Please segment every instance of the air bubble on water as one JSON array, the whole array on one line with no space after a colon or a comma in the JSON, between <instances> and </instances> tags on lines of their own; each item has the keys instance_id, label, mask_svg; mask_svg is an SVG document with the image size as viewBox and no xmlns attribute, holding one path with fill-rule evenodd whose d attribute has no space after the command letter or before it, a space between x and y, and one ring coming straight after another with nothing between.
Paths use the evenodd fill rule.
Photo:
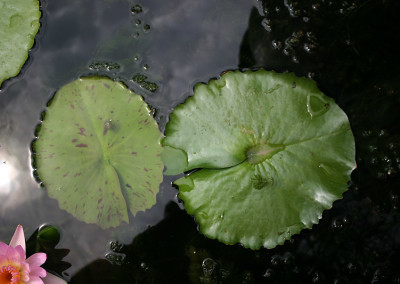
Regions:
<instances>
[{"instance_id":1,"label":"air bubble on water","mask_svg":"<svg viewBox=\"0 0 400 284\"><path fill-rule=\"evenodd\" d=\"M110 249L114 252L121 252L124 246L124 245L120 243L117 241L111 241L109 244Z\"/></svg>"},{"instance_id":2,"label":"air bubble on water","mask_svg":"<svg viewBox=\"0 0 400 284\"><path fill-rule=\"evenodd\" d=\"M244 272L244 275L241 283L245 284L250 283L248 284L253 283L254 283L254 279L253 275L251 271L248 271Z\"/></svg>"},{"instance_id":3,"label":"air bubble on water","mask_svg":"<svg viewBox=\"0 0 400 284\"><path fill-rule=\"evenodd\" d=\"M284 254L283 259L283 263L288 266L292 265L294 261L294 258L292 254L288 252Z\"/></svg>"},{"instance_id":4,"label":"air bubble on water","mask_svg":"<svg viewBox=\"0 0 400 284\"><path fill-rule=\"evenodd\" d=\"M140 84L141 83L142 83L146 82L147 76L144 75L139 73L140 74L137 74L132 77L132 81L133 81Z\"/></svg>"},{"instance_id":5,"label":"air bubble on water","mask_svg":"<svg viewBox=\"0 0 400 284\"><path fill-rule=\"evenodd\" d=\"M301 37L296 34L294 34L290 36L285 40L285 44L288 46L294 47L298 46L300 42L300 38L298 37Z\"/></svg>"},{"instance_id":6,"label":"air bubble on water","mask_svg":"<svg viewBox=\"0 0 400 284\"><path fill-rule=\"evenodd\" d=\"M283 46L283 45L282 41L276 40L272 40L272 47L277 50L280 50Z\"/></svg>"},{"instance_id":7,"label":"air bubble on water","mask_svg":"<svg viewBox=\"0 0 400 284\"><path fill-rule=\"evenodd\" d=\"M122 67L117 63L109 62L104 62L100 61L98 62L93 62L89 65L89 69L94 70L98 70L96 71L103 70L110 71L114 70L118 70Z\"/></svg>"},{"instance_id":8,"label":"air bubble on water","mask_svg":"<svg viewBox=\"0 0 400 284\"><path fill-rule=\"evenodd\" d=\"M296 18L300 16L301 15L301 11L297 9L298 2L293 2L285 0L284 3L284 4L287 8L291 16Z\"/></svg>"},{"instance_id":9,"label":"air bubble on water","mask_svg":"<svg viewBox=\"0 0 400 284\"><path fill-rule=\"evenodd\" d=\"M139 73L132 77L132 81L137 83L143 88L151 92L154 92L158 90L158 86L156 83L148 81L146 75Z\"/></svg>"},{"instance_id":10,"label":"air bubble on water","mask_svg":"<svg viewBox=\"0 0 400 284\"><path fill-rule=\"evenodd\" d=\"M308 53L312 53L312 50L309 44L308 43L304 43L304 50Z\"/></svg>"},{"instance_id":11,"label":"air bubble on water","mask_svg":"<svg viewBox=\"0 0 400 284\"><path fill-rule=\"evenodd\" d=\"M271 263L274 267L275 266L279 265L281 261L281 257L279 255L275 255L271 257Z\"/></svg>"},{"instance_id":12,"label":"air bubble on water","mask_svg":"<svg viewBox=\"0 0 400 284\"><path fill-rule=\"evenodd\" d=\"M205 258L202 263L203 272L206 277L210 277L213 273L217 265L216 261L210 258Z\"/></svg>"},{"instance_id":13,"label":"air bubble on water","mask_svg":"<svg viewBox=\"0 0 400 284\"><path fill-rule=\"evenodd\" d=\"M310 31L306 33L307 40L311 43L313 43L315 45L319 44L318 43L318 41L316 35L312 32Z\"/></svg>"},{"instance_id":14,"label":"air bubble on water","mask_svg":"<svg viewBox=\"0 0 400 284\"><path fill-rule=\"evenodd\" d=\"M270 20L269 20L266 18L264 18L261 23L261 24L264 28L266 31L271 32L272 28L271 30L271 25Z\"/></svg>"},{"instance_id":15,"label":"air bubble on water","mask_svg":"<svg viewBox=\"0 0 400 284\"><path fill-rule=\"evenodd\" d=\"M319 282L320 281L320 277L318 272L315 272L312 278L312 282L315 283Z\"/></svg>"},{"instance_id":16,"label":"air bubble on water","mask_svg":"<svg viewBox=\"0 0 400 284\"><path fill-rule=\"evenodd\" d=\"M312 4L312 6L311 6L313 10L318 11L320 7L320 4L318 3L314 3L316 4Z\"/></svg>"},{"instance_id":17,"label":"air bubble on water","mask_svg":"<svg viewBox=\"0 0 400 284\"><path fill-rule=\"evenodd\" d=\"M349 274L354 274L357 270L357 266L353 263L351 262L347 264L347 267Z\"/></svg>"},{"instance_id":18,"label":"air bubble on water","mask_svg":"<svg viewBox=\"0 0 400 284\"><path fill-rule=\"evenodd\" d=\"M303 47L306 52L310 54L312 54L317 47L316 45L312 43L306 43L308 42L304 43Z\"/></svg>"},{"instance_id":19,"label":"air bubble on water","mask_svg":"<svg viewBox=\"0 0 400 284\"><path fill-rule=\"evenodd\" d=\"M123 265L125 262L126 256L125 254L117 253L110 253L108 254L104 257L114 265Z\"/></svg>"},{"instance_id":20,"label":"air bubble on water","mask_svg":"<svg viewBox=\"0 0 400 284\"><path fill-rule=\"evenodd\" d=\"M342 221L339 219L335 219L337 220L334 220L332 224L332 228L335 230L339 230L343 229L344 226L343 225Z\"/></svg>"},{"instance_id":21,"label":"air bubble on water","mask_svg":"<svg viewBox=\"0 0 400 284\"><path fill-rule=\"evenodd\" d=\"M383 129L381 129L378 134L379 137L385 136L386 135L386 131Z\"/></svg>"},{"instance_id":22,"label":"air bubble on water","mask_svg":"<svg viewBox=\"0 0 400 284\"><path fill-rule=\"evenodd\" d=\"M264 274L262 276L265 278L271 278L273 275L273 270L270 268L268 268Z\"/></svg>"},{"instance_id":23,"label":"air bubble on water","mask_svg":"<svg viewBox=\"0 0 400 284\"><path fill-rule=\"evenodd\" d=\"M132 6L131 9L132 14L139 14L143 12L143 7L140 5L139 4Z\"/></svg>"},{"instance_id":24,"label":"air bubble on water","mask_svg":"<svg viewBox=\"0 0 400 284\"><path fill-rule=\"evenodd\" d=\"M313 72L308 72L306 76L307 76L307 78L311 79L315 78L315 75L317 75Z\"/></svg>"},{"instance_id":25,"label":"air bubble on water","mask_svg":"<svg viewBox=\"0 0 400 284\"><path fill-rule=\"evenodd\" d=\"M230 271L225 269L220 269L219 272L221 280L225 280L229 278L230 274Z\"/></svg>"},{"instance_id":26,"label":"air bubble on water","mask_svg":"<svg viewBox=\"0 0 400 284\"><path fill-rule=\"evenodd\" d=\"M149 269L148 265L146 264L148 263L142 262L140 265L140 266L144 271L148 271Z\"/></svg>"},{"instance_id":27,"label":"air bubble on water","mask_svg":"<svg viewBox=\"0 0 400 284\"><path fill-rule=\"evenodd\" d=\"M286 46L283 50L283 54L287 56L288 56L292 55L294 51L292 50L294 49L289 46Z\"/></svg>"},{"instance_id":28,"label":"air bubble on water","mask_svg":"<svg viewBox=\"0 0 400 284\"><path fill-rule=\"evenodd\" d=\"M367 137L371 136L372 132L371 130L364 130L363 132L362 130L362 135L363 137Z\"/></svg>"}]
</instances>

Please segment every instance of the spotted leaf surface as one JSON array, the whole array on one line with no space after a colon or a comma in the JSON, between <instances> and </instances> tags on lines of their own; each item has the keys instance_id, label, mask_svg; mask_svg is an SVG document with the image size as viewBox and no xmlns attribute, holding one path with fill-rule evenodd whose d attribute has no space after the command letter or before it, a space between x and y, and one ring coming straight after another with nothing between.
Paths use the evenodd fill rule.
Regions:
<instances>
[{"instance_id":1,"label":"spotted leaf surface","mask_svg":"<svg viewBox=\"0 0 400 284\"><path fill-rule=\"evenodd\" d=\"M35 36L40 26L39 19L41 14L39 8L39 0L0 0L0 83L0 88L3 81L9 78L17 75L28 57L28 51L33 45Z\"/></svg>"},{"instance_id":2,"label":"spotted leaf surface","mask_svg":"<svg viewBox=\"0 0 400 284\"><path fill-rule=\"evenodd\" d=\"M61 88L55 95L46 111L44 120L39 127L37 140L33 143L34 161L38 176L48 190L49 196L58 200L59 206L72 214L79 219L89 223L96 223L105 228L118 226L122 221L129 222L128 210L134 215L139 211L143 211L155 204L157 194L162 177L163 165L160 155L162 149L160 144L161 134L143 99L129 90L122 84L105 78L93 77L79 79Z\"/></svg>"},{"instance_id":3,"label":"spotted leaf surface","mask_svg":"<svg viewBox=\"0 0 400 284\"><path fill-rule=\"evenodd\" d=\"M207 84L197 84L194 89L194 95L175 109L166 128L166 137L163 141L166 151L163 158L167 168L167 174L175 174L193 169L200 169L174 182L179 188L179 198L183 200L187 212L195 216L201 232L210 238L217 239L227 244L241 243L246 247L257 249L261 247L272 248L288 239L305 228L310 228L320 220L323 210L330 208L335 200L342 198L342 193L347 190L350 175L355 166L355 149L354 140L347 117L334 101L320 92L314 81L289 74L280 74L263 70L245 72L231 71L224 74L217 80L212 80Z\"/></svg>"}]
</instances>

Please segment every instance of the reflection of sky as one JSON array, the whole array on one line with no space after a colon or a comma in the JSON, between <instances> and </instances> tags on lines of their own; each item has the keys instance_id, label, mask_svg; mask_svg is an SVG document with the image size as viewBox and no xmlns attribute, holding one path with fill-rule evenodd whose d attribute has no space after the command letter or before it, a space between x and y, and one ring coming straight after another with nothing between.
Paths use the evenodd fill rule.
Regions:
<instances>
[{"instance_id":1,"label":"reflection of sky","mask_svg":"<svg viewBox=\"0 0 400 284\"><path fill-rule=\"evenodd\" d=\"M17 172L16 168L11 164L6 162L8 161L7 157L0 156L0 195L2 200L4 200L4 196L9 194L11 191L11 182L12 180L16 180ZM18 183L14 181L13 186L14 186L18 187Z\"/></svg>"},{"instance_id":2,"label":"reflection of sky","mask_svg":"<svg viewBox=\"0 0 400 284\"><path fill-rule=\"evenodd\" d=\"M61 227L65 235L61 245L72 249L66 260L72 262L74 266L68 271L71 275L84 265L96 258L104 256L106 243L117 236L114 230L103 231L95 225L88 225L78 221L67 213L58 209L57 201L48 198L46 190L41 188L33 179L30 164L30 144L34 136L35 127L39 122L40 114L45 108L47 102L58 88L80 76L89 72L87 66L91 63L93 55L106 43L112 40L117 30L134 27L135 19L141 19L143 23L138 29L141 34L137 40L130 39L135 49L130 52L141 57L140 64L121 68L135 72L144 72L151 78L159 83L160 89L155 94L145 96L146 100L166 115L191 92L194 83L208 80L226 70L237 68L240 44L245 31L252 6L256 3L248 0L193 1L177 0L166 1L158 0L143 1L144 13L134 17L130 12L128 1L90 0L67 0L62 1L47 1L43 24L27 63L18 77L6 82L0 92L0 196L0 227L13 227L20 223L25 226L27 236L43 223L50 223ZM161 185L157 200L158 204L146 212L137 214L130 226L123 227L118 237L127 243L150 225L154 225L162 219L165 204L175 196L176 190L171 187L169 179ZM151 28L147 35L142 30L144 24L149 24ZM0 239L7 239L12 232L6 233L0 232ZM151 68L145 72L142 68L143 64L148 64Z\"/></svg>"}]
</instances>

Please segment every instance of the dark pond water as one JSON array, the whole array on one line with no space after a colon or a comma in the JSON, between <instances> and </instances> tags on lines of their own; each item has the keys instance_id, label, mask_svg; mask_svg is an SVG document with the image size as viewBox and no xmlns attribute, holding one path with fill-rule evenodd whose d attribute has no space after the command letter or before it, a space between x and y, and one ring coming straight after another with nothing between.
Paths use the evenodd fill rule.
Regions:
<instances>
[{"instance_id":1,"label":"dark pond water","mask_svg":"<svg viewBox=\"0 0 400 284\"><path fill-rule=\"evenodd\" d=\"M400 263L400 86L399 26L400 2L396 0L340 1L280 1L219 0L187 1L71 0L43 1L41 27L29 58L20 75L5 82L0 92L0 238L7 243L17 224L23 224L27 237L43 224L57 225L61 232L61 239L57 247L70 250L63 260L72 266L55 261L52 269L73 283L400 283L398 268ZM253 251L239 246L227 246L217 241L207 239L200 234L192 217L187 215L176 198L177 190L171 186L172 177L165 177L154 207L131 218L130 223L117 229L101 230L98 226L83 223L58 208L57 202L49 198L45 188L41 188L32 176L30 145L42 111L57 89L79 77L87 75L101 75L120 80L145 99L152 108L162 131L173 108L188 97L197 82L206 82L227 70L259 67L282 72L287 71L313 78L323 92L334 99L348 115L356 141L357 169L353 172L349 190L324 214L319 224L274 249Z\"/></svg>"}]
</instances>

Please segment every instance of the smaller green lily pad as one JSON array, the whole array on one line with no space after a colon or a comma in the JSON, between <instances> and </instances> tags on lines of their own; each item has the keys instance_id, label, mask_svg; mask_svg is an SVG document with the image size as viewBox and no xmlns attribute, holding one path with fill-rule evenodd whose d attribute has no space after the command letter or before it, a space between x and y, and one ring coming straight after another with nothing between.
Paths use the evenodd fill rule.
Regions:
<instances>
[{"instance_id":1,"label":"smaller green lily pad","mask_svg":"<svg viewBox=\"0 0 400 284\"><path fill-rule=\"evenodd\" d=\"M3 81L17 75L28 57L28 52L33 45L35 36L40 26L39 20L41 15L39 8L39 0L0 0L0 83L0 88Z\"/></svg>"},{"instance_id":2,"label":"smaller green lily pad","mask_svg":"<svg viewBox=\"0 0 400 284\"><path fill-rule=\"evenodd\" d=\"M127 89L123 84L102 77L92 77L79 79L61 88L56 94L49 105L37 134L37 140L33 143L34 161L37 176L47 188L49 196L58 200L60 208L64 209L79 219L88 223L96 223L105 228L118 226L122 221L129 222L128 210L134 215L149 208L155 204L164 166L161 160L162 149L160 143L162 136L155 121L151 115L148 107L139 96Z\"/></svg>"},{"instance_id":3,"label":"smaller green lily pad","mask_svg":"<svg viewBox=\"0 0 400 284\"><path fill-rule=\"evenodd\" d=\"M219 240L227 244L241 243L246 247L257 250L261 247L272 248L304 229L318 223L323 211L330 208L335 200L342 198L342 193L347 190L351 172L355 167L355 145L349 122L346 115L333 100L319 91L314 81L291 74L280 74L263 70L245 72L235 71L226 72L217 80L212 80L207 84L199 84L194 87L194 95L183 104L176 107L166 127L166 136L163 142L165 149L163 156L167 174L175 174L194 169L199 169L174 182L179 186L179 195L188 213L195 216L201 232L210 238Z\"/></svg>"}]
</instances>

